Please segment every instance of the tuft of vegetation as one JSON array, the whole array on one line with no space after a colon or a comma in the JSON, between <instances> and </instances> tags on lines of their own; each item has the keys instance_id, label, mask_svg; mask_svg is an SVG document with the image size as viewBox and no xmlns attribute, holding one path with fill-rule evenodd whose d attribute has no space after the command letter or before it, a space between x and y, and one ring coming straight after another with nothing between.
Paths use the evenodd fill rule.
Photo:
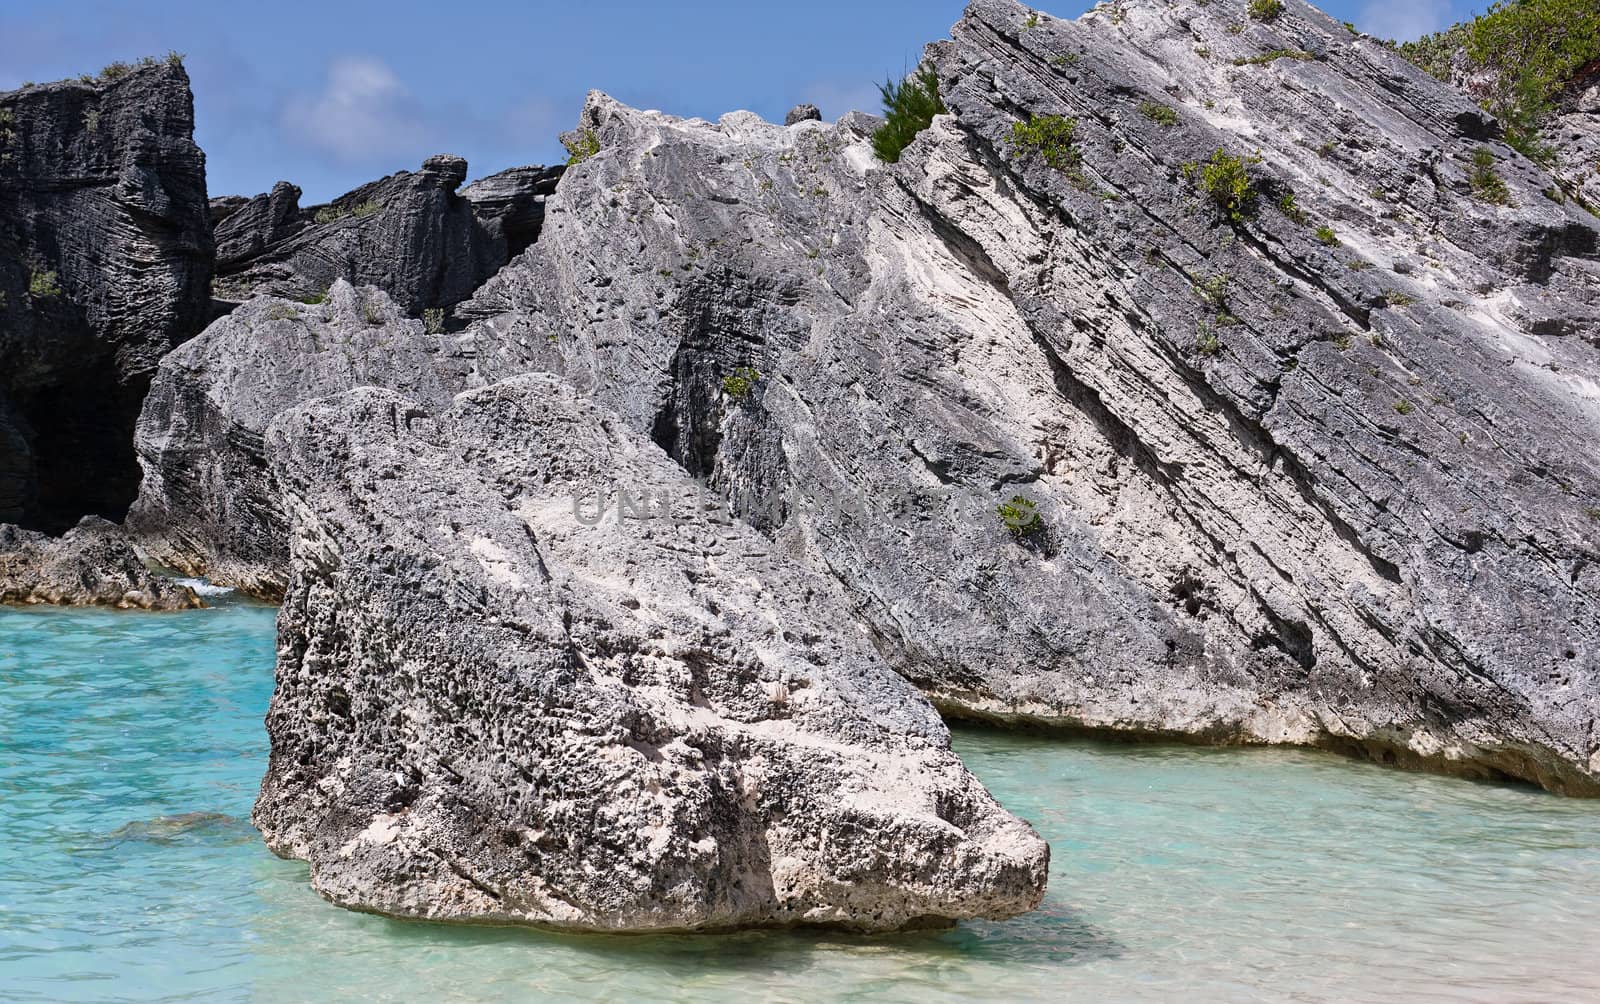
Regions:
<instances>
[{"instance_id":1,"label":"tuft of vegetation","mask_svg":"<svg viewBox=\"0 0 1600 1004\"><path fill-rule=\"evenodd\" d=\"M425 332L430 335L436 335L443 334L445 330L445 310L440 307L431 307L424 309L422 316Z\"/></svg>"},{"instance_id":2,"label":"tuft of vegetation","mask_svg":"<svg viewBox=\"0 0 1600 1004\"><path fill-rule=\"evenodd\" d=\"M1038 27L1041 22L1039 16L1035 13L1030 13L1023 25L1022 32L1026 32Z\"/></svg>"},{"instance_id":3,"label":"tuft of vegetation","mask_svg":"<svg viewBox=\"0 0 1600 1004\"><path fill-rule=\"evenodd\" d=\"M1166 105L1151 101L1141 103L1138 110L1146 118L1163 126L1169 127L1178 125L1180 120L1176 110Z\"/></svg>"},{"instance_id":4,"label":"tuft of vegetation","mask_svg":"<svg viewBox=\"0 0 1600 1004\"><path fill-rule=\"evenodd\" d=\"M1578 73L1600 57L1600 6L1592 0L1497 0L1486 13L1436 35L1398 46L1401 54L1423 70L1447 82L1463 72L1474 77L1476 87L1486 88L1482 103L1504 126L1509 144L1535 160L1547 160L1551 152L1540 143L1540 132L1550 117L1561 91Z\"/></svg>"},{"instance_id":5,"label":"tuft of vegetation","mask_svg":"<svg viewBox=\"0 0 1600 1004\"><path fill-rule=\"evenodd\" d=\"M1402 291L1391 289L1387 289L1382 292L1384 300L1389 306L1398 307L1408 307L1413 305L1417 302L1415 298L1409 294Z\"/></svg>"},{"instance_id":6,"label":"tuft of vegetation","mask_svg":"<svg viewBox=\"0 0 1600 1004\"><path fill-rule=\"evenodd\" d=\"M594 129L584 128L575 134L562 139L563 146L568 152L568 166L574 166L582 163L599 153L601 146L598 134Z\"/></svg>"},{"instance_id":7,"label":"tuft of vegetation","mask_svg":"<svg viewBox=\"0 0 1600 1004\"><path fill-rule=\"evenodd\" d=\"M1585 510L1586 515L1591 519L1596 521L1600 521L1600 507L1590 507Z\"/></svg>"},{"instance_id":8,"label":"tuft of vegetation","mask_svg":"<svg viewBox=\"0 0 1600 1004\"><path fill-rule=\"evenodd\" d=\"M1480 147L1473 151L1471 168L1468 178L1474 197L1484 202L1500 205L1508 205L1510 201L1510 193L1506 183L1495 170L1496 158L1492 150L1487 147Z\"/></svg>"},{"instance_id":9,"label":"tuft of vegetation","mask_svg":"<svg viewBox=\"0 0 1600 1004\"><path fill-rule=\"evenodd\" d=\"M61 295L63 291L58 281L57 273L52 270L36 270L30 272L28 292L31 297L37 299L52 299Z\"/></svg>"},{"instance_id":10,"label":"tuft of vegetation","mask_svg":"<svg viewBox=\"0 0 1600 1004\"><path fill-rule=\"evenodd\" d=\"M1196 338L1195 348L1198 353L1208 357L1217 355L1221 349L1220 340L1213 329L1208 325L1202 323Z\"/></svg>"},{"instance_id":11,"label":"tuft of vegetation","mask_svg":"<svg viewBox=\"0 0 1600 1004\"><path fill-rule=\"evenodd\" d=\"M897 163L903 151L917 135L931 124L933 118L947 111L940 95L938 76L931 66L923 66L899 83L889 80L879 86L885 120L885 124L873 133L871 141L875 155L884 163Z\"/></svg>"},{"instance_id":12,"label":"tuft of vegetation","mask_svg":"<svg viewBox=\"0 0 1600 1004\"><path fill-rule=\"evenodd\" d=\"M1296 195L1291 190L1279 199L1278 207L1284 216L1298 225L1305 225L1307 221L1306 213L1298 205Z\"/></svg>"},{"instance_id":13,"label":"tuft of vegetation","mask_svg":"<svg viewBox=\"0 0 1600 1004\"><path fill-rule=\"evenodd\" d=\"M385 323L385 317L381 308L377 302L363 300L363 315L366 323L372 326L379 326Z\"/></svg>"},{"instance_id":14,"label":"tuft of vegetation","mask_svg":"<svg viewBox=\"0 0 1600 1004\"><path fill-rule=\"evenodd\" d=\"M1249 16L1259 21L1268 22L1274 20L1284 12L1284 5L1282 0L1251 0L1249 7Z\"/></svg>"},{"instance_id":15,"label":"tuft of vegetation","mask_svg":"<svg viewBox=\"0 0 1600 1004\"><path fill-rule=\"evenodd\" d=\"M298 319L298 312L292 307L286 304L275 304L270 309L267 316L269 320L293 320Z\"/></svg>"},{"instance_id":16,"label":"tuft of vegetation","mask_svg":"<svg viewBox=\"0 0 1600 1004\"><path fill-rule=\"evenodd\" d=\"M1412 414L1415 408L1409 401L1403 399L1394 403L1394 410L1399 414L1403 416Z\"/></svg>"},{"instance_id":17,"label":"tuft of vegetation","mask_svg":"<svg viewBox=\"0 0 1600 1004\"><path fill-rule=\"evenodd\" d=\"M1025 496L1017 495L998 505L996 511L1001 522L1014 538L1022 539L1032 537L1042 532L1045 528L1036 503Z\"/></svg>"},{"instance_id":18,"label":"tuft of vegetation","mask_svg":"<svg viewBox=\"0 0 1600 1004\"><path fill-rule=\"evenodd\" d=\"M364 219L369 218L379 213L383 207L377 200L368 200L359 204L351 211L351 215L358 219Z\"/></svg>"},{"instance_id":19,"label":"tuft of vegetation","mask_svg":"<svg viewBox=\"0 0 1600 1004\"><path fill-rule=\"evenodd\" d=\"M1236 223L1242 223L1254 216L1257 193L1248 171L1246 160L1229 154L1220 147L1208 162L1184 164L1182 170L1184 176L1194 182L1197 186L1227 218Z\"/></svg>"},{"instance_id":20,"label":"tuft of vegetation","mask_svg":"<svg viewBox=\"0 0 1600 1004\"><path fill-rule=\"evenodd\" d=\"M1031 153L1038 155L1048 166L1064 172L1073 173L1081 161L1081 155L1073 143L1078 121L1055 115L1042 116L1034 115L1026 122L1015 122L1007 141L1015 154Z\"/></svg>"},{"instance_id":21,"label":"tuft of vegetation","mask_svg":"<svg viewBox=\"0 0 1600 1004\"><path fill-rule=\"evenodd\" d=\"M98 75L98 79L103 82L110 82L124 78L133 72L134 67L126 62L115 61L101 68Z\"/></svg>"},{"instance_id":22,"label":"tuft of vegetation","mask_svg":"<svg viewBox=\"0 0 1600 1004\"><path fill-rule=\"evenodd\" d=\"M1342 243L1333 229L1328 226L1322 226L1317 229L1316 234L1317 239L1322 243L1330 247L1337 247Z\"/></svg>"},{"instance_id":23,"label":"tuft of vegetation","mask_svg":"<svg viewBox=\"0 0 1600 1004\"><path fill-rule=\"evenodd\" d=\"M317 209L313 216L315 222L319 224L328 224L345 218L352 214L349 210L336 204L330 204Z\"/></svg>"},{"instance_id":24,"label":"tuft of vegetation","mask_svg":"<svg viewBox=\"0 0 1600 1004\"><path fill-rule=\"evenodd\" d=\"M738 400L745 398L754 388L761 377L758 371L750 367L740 367L731 374L724 377L722 381L723 391L731 398Z\"/></svg>"},{"instance_id":25,"label":"tuft of vegetation","mask_svg":"<svg viewBox=\"0 0 1600 1004\"><path fill-rule=\"evenodd\" d=\"M1286 58L1302 61L1315 61L1318 57L1309 51L1294 49L1277 49L1256 56L1236 58L1231 63L1235 66L1264 65Z\"/></svg>"},{"instance_id":26,"label":"tuft of vegetation","mask_svg":"<svg viewBox=\"0 0 1600 1004\"><path fill-rule=\"evenodd\" d=\"M308 305L319 305L325 303L328 297L329 291L325 289L320 292L307 295L299 298L299 302Z\"/></svg>"}]
</instances>

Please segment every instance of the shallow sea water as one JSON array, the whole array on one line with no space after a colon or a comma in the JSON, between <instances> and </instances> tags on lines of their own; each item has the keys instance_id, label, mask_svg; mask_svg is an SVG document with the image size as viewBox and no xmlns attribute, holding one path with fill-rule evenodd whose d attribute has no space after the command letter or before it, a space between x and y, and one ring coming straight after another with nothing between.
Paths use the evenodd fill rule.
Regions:
<instances>
[{"instance_id":1,"label":"shallow sea water","mask_svg":"<svg viewBox=\"0 0 1600 1004\"><path fill-rule=\"evenodd\" d=\"M900 1001L1343 1000L1600 1000L1600 802L1567 801L1532 790L1390 771L1315 753L1108 745L979 731L957 732L958 749L1007 806L1034 823L1054 847L1051 890L1039 912L1007 923L968 923L948 931L881 937L795 932L696 937L585 937L399 922L334 909L309 890L305 866L273 858L247 822L267 750L262 718L272 688L273 610L235 605L178 615L0 609L0 1001Z\"/></svg>"}]
</instances>

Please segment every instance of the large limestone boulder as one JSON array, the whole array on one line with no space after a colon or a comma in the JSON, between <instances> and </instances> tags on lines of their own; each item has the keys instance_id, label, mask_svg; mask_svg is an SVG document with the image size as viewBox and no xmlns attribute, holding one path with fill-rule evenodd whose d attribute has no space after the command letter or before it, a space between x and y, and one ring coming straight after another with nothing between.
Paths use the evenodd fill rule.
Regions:
<instances>
[{"instance_id":1,"label":"large limestone boulder","mask_svg":"<svg viewBox=\"0 0 1600 1004\"><path fill-rule=\"evenodd\" d=\"M550 376L531 376L465 394L443 410L370 388L307 404L279 417L268 436L272 469L289 513L293 576L280 614L277 686L267 721L273 752L253 818L276 853L310 861L314 886L337 904L391 915L613 931L704 929L805 922L877 930L969 917L1008 917L1038 904L1049 850L1028 826L1006 813L960 763L933 708L883 662L834 581L783 559L762 536L730 518L660 450ZM620 521L614 507L618 489L630 493Z\"/></svg>"},{"instance_id":2,"label":"large limestone boulder","mask_svg":"<svg viewBox=\"0 0 1600 1004\"><path fill-rule=\"evenodd\" d=\"M428 405L446 402L465 382L464 362L448 337L428 334L422 321L409 319L383 291L337 280L322 303L309 304L269 296L253 299L162 360L136 428L135 444L144 473L138 499L128 517L128 526L151 556L164 564L265 599L280 598L288 576L288 536L281 505L266 464L263 436L273 418L295 404L360 386L390 387Z\"/></svg>"},{"instance_id":3,"label":"large limestone boulder","mask_svg":"<svg viewBox=\"0 0 1600 1004\"><path fill-rule=\"evenodd\" d=\"M1553 178L1497 140L1494 125L1464 96L1299 1L1265 24L1236 2L1129 0L1066 23L1007 0L979 0L931 55L949 107L891 169L872 160L863 118L780 127L739 112L713 123L633 110L597 93L582 114L601 149L563 177L539 242L457 312L519 343L708 483L780 550L835 575L890 662L951 713L1122 733L1317 745L1477 776L1525 778L1568 793L1600 792L1600 457L1600 220L1545 196ZM1234 220L1201 188L1201 168L1221 151L1249 176L1255 197ZM1491 202L1473 176L1483 148L1508 198Z\"/></svg>"}]
</instances>

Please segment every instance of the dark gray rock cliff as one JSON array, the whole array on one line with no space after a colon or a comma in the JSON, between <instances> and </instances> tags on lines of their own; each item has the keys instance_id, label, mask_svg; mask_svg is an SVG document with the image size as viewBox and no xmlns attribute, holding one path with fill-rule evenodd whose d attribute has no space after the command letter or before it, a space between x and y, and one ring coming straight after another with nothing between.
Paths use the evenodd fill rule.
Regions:
<instances>
[{"instance_id":1,"label":"dark gray rock cliff","mask_svg":"<svg viewBox=\"0 0 1600 1004\"><path fill-rule=\"evenodd\" d=\"M467 298L479 285L537 237L544 199L553 189L561 168L517 168L485 179L458 193L467 173L466 160L444 154L428 159L418 172L400 172L358 188L323 206L299 207L300 190L286 181L251 199L216 200L217 296L224 309L257 294L305 300L320 298L336 279L383 289L408 315L417 316L427 308L447 308Z\"/></svg>"},{"instance_id":2,"label":"dark gray rock cliff","mask_svg":"<svg viewBox=\"0 0 1600 1004\"><path fill-rule=\"evenodd\" d=\"M148 64L96 79L69 81L0 93L0 520L60 533L88 512L119 519L134 497L139 477L130 435L149 379L162 355L199 330L206 318L212 262L203 155L193 141L192 97L183 67L175 61Z\"/></svg>"}]
</instances>

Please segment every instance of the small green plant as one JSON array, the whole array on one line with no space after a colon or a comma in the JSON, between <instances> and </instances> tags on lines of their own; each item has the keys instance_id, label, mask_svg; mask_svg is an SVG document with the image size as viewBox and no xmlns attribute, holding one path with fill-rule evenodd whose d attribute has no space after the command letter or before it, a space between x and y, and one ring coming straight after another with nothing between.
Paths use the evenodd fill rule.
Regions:
<instances>
[{"instance_id":1,"label":"small green plant","mask_svg":"<svg viewBox=\"0 0 1600 1004\"><path fill-rule=\"evenodd\" d=\"M1034 537L1044 531L1044 524L1036 503L1024 495L1016 495L1009 500L999 504L996 509L999 519L1013 537L1019 539Z\"/></svg>"},{"instance_id":2,"label":"small green plant","mask_svg":"<svg viewBox=\"0 0 1600 1004\"><path fill-rule=\"evenodd\" d=\"M1255 56L1237 58L1232 61L1234 66L1264 65L1286 58L1301 61L1315 61L1318 57L1309 51L1293 49L1277 49Z\"/></svg>"},{"instance_id":3,"label":"small green plant","mask_svg":"<svg viewBox=\"0 0 1600 1004\"><path fill-rule=\"evenodd\" d=\"M1353 346L1354 340L1350 335L1341 333L1335 336L1332 341L1336 349L1342 352L1347 351Z\"/></svg>"},{"instance_id":4,"label":"small green plant","mask_svg":"<svg viewBox=\"0 0 1600 1004\"><path fill-rule=\"evenodd\" d=\"M1478 147L1472 154L1472 168L1469 174L1469 183L1475 197L1481 201L1499 205L1507 205L1511 201L1508 186L1495 170L1496 159L1492 150L1486 147Z\"/></svg>"},{"instance_id":5,"label":"small green plant","mask_svg":"<svg viewBox=\"0 0 1600 1004\"><path fill-rule=\"evenodd\" d=\"M329 204L316 210L312 217L317 224L329 224L345 218L351 215L350 210L335 204Z\"/></svg>"},{"instance_id":6,"label":"small green plant","mask_svg":"<svg viewBox=\"0 0 1600 1004\"><path fill-rule=\"evenodd\" d=\"M1368 270L1374 267L1372 263L1362 259L1353 259L1347 263L1347 268L1351 271L1358 272Z\"/></svg>"},{"instance_id":7,"label":"small green plant","mask_svg":"<svg viewBox=\"0 0 1600 1004\"><path fill-rule=\"evenodd\" d=\"M299 298L299 302L308 305L319 305L325 303L328 297L328 291L326 289L319 292L309 294Z\"/></svg>"},{"instance_id":8,"label":"small green plant","mask_svg":"<svg viewBox=\"0 0 1600 1004\"><path fill-rule=\"evenodd\" d=\"M1322 226L1317 229L1316 234L1317 239L1322 243L1330 247L1335 247L1340 246L1341 242L1334 230L1328 226Z\"/></svg>"},{"instance_id":9,"label":"small green plant","mask_svg":"<svg viewBox=\"0 0 1600 1004\"><path fill-rule=\"evenodd\" d=\"M947 112L940 93L938 76L931 66L923 66L898 84L892 78L879 86L885 120L885 124L873 133L871 143L875 154L883 163L897 163L905 149L919 133L928 127L935 116Z\"/></svg>"},{"instance_id":10,"label":"small green plant","mask_svg":"<svg viewBox=\"0 0 1600 1004\"><path fill-rule=\"evenodd\" d=\"M1146 118L1163 126L1169 127L1178 125L1180 120L1177 112L1173 108L1157 102L1145 101L1139 105L1139 112Z\"/></svg>"},{"instance_id":11,"label":"small green plant","mask_svg":"<svg viewBox=\"0 0 1600 1004\"><path fill-rule=\"evenodd\" d=\"M1585 510L1585 513L1591 520L1600 521L1600 507L1590 507Z\"/></svg>"},{"instance_id":12,"label":"small green plant","mask_svg":"<svg viewBox=\"0 0 1600 1004\"><path fill-rule=\"evenodd\" d=\"M601 145L598 133L593 128L584 128L571 135L562 139L562 143L569 155L567 163L569 167L583 163L600 152Z\"/></svg>"},{"instance_id":13,"label":"small green plant","mask_svg":"<svg viewBox=\"0 0 1600 1004\"><path fill-rule=\"evenodd\" d=\"M28 290L30 297L37 299L52 299L62 295L62 289L58 282L58 277L56 272L52 270L31 270Z\"/></svg>"},{"instance_id":14,"label":"small green plant","mask_svg":"<svg viewBox=\"0 0 1600 1004\"><path fill-rule=\"evenodd\" d=\"M1212 54L1209 47L1200 46L1195 48L1194 51L1199 58L1209 60Z\"/></svg>"},{"instance_id":15,"label":"small green plant","mask_svg":"<svg viewBox=\"0 0 1600 1004\"><path fill-rule=\"evenodd\" d=\"M1081 160L1081 156L1074 144L1077 120L1054 115L1040 116L1034 115L1026 122L1013 123L1008 142L1016 154L1035 153L1049 166L1064 172L1074 172Z\"/></svg>"},{"instance_id":16,"label":"small green plant","mask_svg":"<svg viewBox=\"0 0 1600 1004\"><path fill-rule=\"evenodd\" d=\"M384 313L378 303L371 301L363 301L363 315L367 324L374 326L382 325L385 321Z\"/></svg>"},{"instance_id":17,"label":"small green plant","mask_svg":"<svg viewBox=\"0 0 1600 1004\"><path fill-rule=\"evenodd\" d=\"M176 68L183 67L186 55L175 50L169 50L164 58L166 65L170 67Z\"/></svg>"},{"instance_id":18,"label":"small green plant","mask_svg":"<svg viewBox=\"0 0 1600 1004\"><path fill-rule=\"evenodd\" d=\"M1209 305L1220 311L1226 309L1228 300L1228 290L1232 280L1230 275L1226 273L1221 273L1202 281L1196 285L1196 291L1200 298Z\"/></svg>"},{"instance_id":19,"label":"small green plant","mask_svg":"<svg viewBox=\"0 0 1600 1004\"><path fill-rule=\"evenodd\" d=\"M1249 7L1249 14L1254 19L1265 22L1273 20L1284 12L1284 5L1281 0L1251 0Z\"/></svg>"},{"instance_id":20,"label":"small green plant","mask_svg":"<svg viewBox=\"0 0 1600 1004\"><path fill-rule=\"evenodd\" d=\"M1289 192L1279 199L1279 209L1286 218L1299 225L1305 225L1307 218L1306 214L1298 205L1295 193Z\"/></svg>"},{"instance_id":21,"label":"small green plant","mask_svg":"<svg viewBox=\"0 0 1600 1004\"><path fill-rule=\"evenodd\" d=\"M1041 23L1037 13L1030 13L1023 25L1023 31L1026 32L1038 27Z\"/></svg>"},{"instance_id":22,"label":"small green plant","mask_svg":"<svg viewBox=\"0 0 1600 1004\"><path fill-rule=\"evenodd\" d=\"M1417 302L1415 297L1402 291L1391 289L1385 289L1382 294L1386 303L1390 306L1397 307L1408 307L1413 305Z\"/></svg>"},{"instance_id":23,"label":"small green plant","mask_svg":"<svg viewBox=\"0 0 1600 1004\"><path fill-rule=\"evenodd\" d=\"M1202 323L1196 337L1195 348L1198 353L1208 357L1217 355L1221 349L1221 342L1214 330L1207 324Z\"/></svg>"},{"instance_id":24,"label":"small green plant","mask_svg":"<svg viewBox=\"0 0 1600 1004\"><path fill-rule=\"evenodd\" d=\"M351 215L358 219L364 219L369 218L379 213L383 207L377 200L368 200L359 204L351 211Z\"/></svg>"},{"instance_id":25,"label":"small green plant","mask_svg":"<svg viewBox=\"0 0 1600 1004\"><path fill-rule=\"evenodd\" d=\"M1207 163L1186 163L1181 170L1229 219L1237 224L1253 217L1257 194L1244 159L1227 153L1220 147Z\"/></svg>"},{"instance_id":26,"label":"small green plant","mask_svg":"<svg viewBox=\"0 0 1600 1004\"><path fill-rule=\"evenodd\" d=\"M114 61L101 69L98 76L100 81L109 82L121 79L133 72L134 67L123 61Z\"/></svg>"},{"instance_id":27,"label":"small green plant","mask_svg":"<svg viewBox=\"0 0 1600 1004\"><path fill-rule=\"evenodd\" d=\"M1412 414L1415 408L1409 401L1403 399L1396 402L1393 407L1397 414L1404 416Z\"/></svg>"},{"instance_id":28,"label":"small green plant","mask_svg":"<svg viewBox=\"0 0 1600 1004\"><path fill-rule=\"evenodd\" d=\"M445 309L438 307L425 308L422 315L426 334L433 335L443 334L445 330Z\"/></svg>"},{"instance_id":29,"label":"small green plant","mask_svg":"<svg viewBox=\"0 0 1600 1004\"><path fill-rule=\"evenodd\" d=\"M724 377L722 381L722 387L725 394L736 400L744 399L754 388L760 378L759 372L752 367L740 367L731 374Z\"/></svg>"},{"instance_id":30,"label":"small green plant","mask_svg":"<svg viewBox=\"0 0 1600 1004\"><path fill-rule=\"evenodd\" d=\"M279 303L272 306L268 312L268 320L291 320L298 319L298 312L292 307L286 304Z\"/></svg>"}]
</instances>

